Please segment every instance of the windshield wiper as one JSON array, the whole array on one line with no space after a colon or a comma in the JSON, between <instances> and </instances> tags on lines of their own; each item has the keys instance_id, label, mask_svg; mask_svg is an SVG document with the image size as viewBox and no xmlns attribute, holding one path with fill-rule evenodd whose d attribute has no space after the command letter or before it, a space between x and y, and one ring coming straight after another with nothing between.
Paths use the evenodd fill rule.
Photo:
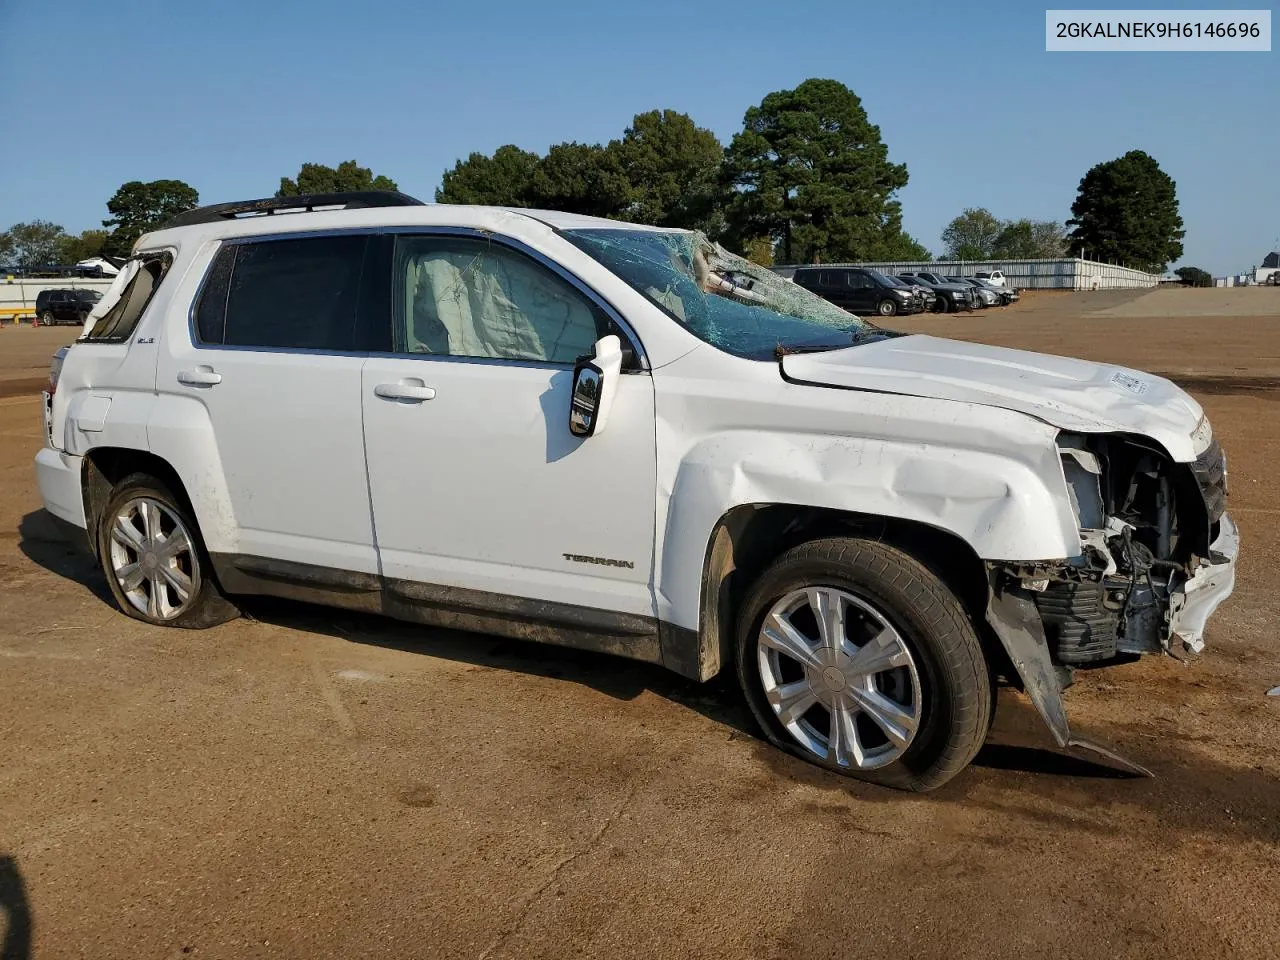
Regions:
<instances>
[{"instance_id":1,"label":"windshield wiper","mask_svg":"<svg viewBox=\"0 0 1280 960\"><path fill-rule=\"evenodd\" d=\"M823 352L831 351L906 335L900 332L887 330L868 324L867 328L852 332L848 343L792 344L778 344L775 349L775 358L780 360L787 355Z\"/></svg>"}]
</instances>

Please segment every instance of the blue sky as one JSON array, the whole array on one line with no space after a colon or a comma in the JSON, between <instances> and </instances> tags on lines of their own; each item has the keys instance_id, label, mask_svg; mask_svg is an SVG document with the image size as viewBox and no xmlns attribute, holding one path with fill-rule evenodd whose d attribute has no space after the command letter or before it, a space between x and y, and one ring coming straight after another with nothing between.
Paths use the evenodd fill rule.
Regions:
<instances>
[{"instance_id":1,"label":"blue sky","mask_svg":"<svg viewBox=\"0 0 1280 960\"><path fill-rule=\"evenodd\" d=\"M1219 274L1249 268L1280 243L1280 53L1045 53L1044 6L995 0L983 3L739 3L457 2L222 0L217 3L0 0L0 87L8 104L0 149L0 228L39 216L78 232L106 217L105 200L127 179L183 178L209 202L269 195L306 160L331 164L352 157L429 200L443 171L461 156L510 142L539 152L564 139L597 143L618 136L635 113L656 107L684 110L726 142L740 126L744 110L768 93L816 76L840 79L856 92L911 181L901 194L906 229L937 253L941 228L965 206L988 206L997 216L1066 219L1079 179L1092 164L1143 148L1176 180L1187 233L1185 261Z\"/></svg>"}]
</instances>

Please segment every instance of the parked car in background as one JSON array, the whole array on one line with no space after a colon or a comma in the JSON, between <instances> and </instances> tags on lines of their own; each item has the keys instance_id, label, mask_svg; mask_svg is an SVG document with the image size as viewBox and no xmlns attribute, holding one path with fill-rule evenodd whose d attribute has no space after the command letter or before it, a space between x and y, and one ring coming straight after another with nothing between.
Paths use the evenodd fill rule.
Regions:
<instances>
[{"instance_id":1,"label":"parked car in background","mask_svg":"<svg viewBox=\"0 0 1280 960\"><path fill-rule=\"evenodd\" d=\"M936 309L940 312L955 312L961 310L971 310L979 307L979 299L975 290L967 284L950 283L941 275L931 272L902 272L897 277L905 282L922 283L930 287L938 298Z\"/></svg>"},{"instance_id":2,"label":"parked car in background","mask_svg":"<svg viewBox=\"0 0 1280 960\"><path fill-rule=\"evenodd\" d=\"M42 325L72 324L82 325L95 304L101 299L101 293L95 290L81 289L53 289L40 291L37 295L35 307L37 322Z\"/></svg>"},{"instance_id":3,"label":"parked car in background","mask_svg":"<svg viewBox=\"0 0 1280 960\"><path fill-rule=\"evenodd\" d=\"M946 276L945 279L950 282L972 287L977 292L980 306L984 308L998 305L1002 305L1002 299L999 294L992 289L985 287L978 281L973 278L969 278L957 276Z\"/></svg>"},{"instance_id":4,"label":"parked car in background","mask_svg":"<svg viewBox=\"0 0 1280 960\"><path fill-rule=\"evenodd\" d=\"M999 270L991 271L978 271L974 273L975 278L985 280L995 287L1004 287L1009 286L1003 273Z\"/></svg>"},{"instance_id":5,"label":"parked car in background","mask_svg":"<svg viewBox=\"0 0 1280 960\"><path fill-rule=\"evenodd\" d=\"M980 285L997 293L1002 299L1002 304L1007 305L1020 299L1019 291L1007 284L1001 287L995 286L988 281L981 278L973 277L973 281Z\"/></svg>"},{"instance_id":6,"label":"parked car in background","mask_svg":"<svg viewBox=\"0 0 1280 960\"><path fill-rule=\"evenodd\" d=\"M991 728L997 673L1024 688L1060 746L1088 747L1069 727L1061 693L1065 666L1105 667L1140 654L1202 649L1205 623L1232 589L1239 536L1226 510L1225 456L1199 403L1168 379L1121 367L885 330L697 234L548 211L421 203L402 194L369 192L262 199L195 209L137 240L117 296L51 365L36 474L44 507L96 557L111 595L124 614L153 625L203 629L237 616L237 596L264 594L630 657L703 681L727 672L771 743L830 771L916 791L939 787L973 760Z\"/></svg>"},{"instance_id":7,"label":"parked car in background","mask_svg":"<svg viewBox=\"0 0 1280 960\"><path fill-rule=\"evenodd\" d=\"M920 300L925 312L935 312L940 309L937 295L932 288L924 284L900 277L893 278L908 286Z\"/></svg>"},{"instance_id":8,"label":"parked car in background","mask_svg":"<svg viewBox=\"0 0 1280 960\"><path fill-rule=\"evenodd\" d=\"M815 266L798 268L793 277L794 282L834 304L855 314L875 313L880 316L918 313L925 309L923 299L917 296L911 286L873 269L860 268Z\"/></svg>"}]
</instances>

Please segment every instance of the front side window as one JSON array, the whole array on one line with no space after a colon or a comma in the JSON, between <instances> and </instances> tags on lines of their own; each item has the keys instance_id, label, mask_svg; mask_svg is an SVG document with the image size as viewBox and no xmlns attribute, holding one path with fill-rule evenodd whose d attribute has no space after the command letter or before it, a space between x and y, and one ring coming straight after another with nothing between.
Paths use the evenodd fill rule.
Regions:
<instances>
[{"instance_id":1,"label":"front side window","mask_svg":"<svg viewBox=\"0 0 1280 960\"><path fill-rule=\"evenodd\" d=\"M572 364L581 356L590 355L597 338L613 331L607 314L570 283L522 253L482 238L409 236L395 239L392 300L395 323L395 349L399 352L460 357L504 359Z\"/></svg>"},{"instance_id":2,"label":"front side window","mask_svg":"<svg viewBox=\"0 0 1280 960\"><path fill-rule=\"evenodd\" d=\"M774 359L780 353L837 348L884 337L884 332L795 283L731 253L698 232L591 228L565 231L561 234L699 338L733 355L758 360Z\"/></svg>"}]
</instances>

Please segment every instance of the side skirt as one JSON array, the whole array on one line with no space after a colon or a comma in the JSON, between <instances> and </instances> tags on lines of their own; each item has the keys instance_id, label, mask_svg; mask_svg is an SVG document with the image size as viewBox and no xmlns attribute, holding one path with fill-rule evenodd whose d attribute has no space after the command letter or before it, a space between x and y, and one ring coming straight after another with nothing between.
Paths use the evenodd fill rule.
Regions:
<instances>
[{"instance_id":1,"label":"side skirt","mask_svg":"<svg viewBox=\"0 0 1280 960\"><path fill-rule=\"evenodd\" d=\"M563 603L385 577L263 557L234 554L209 555L219 583L228 594L273 596L387 616L404 621L590 650L664 666L697 680L698 633L654 618Z\"/></svg>"}]
</instances>

